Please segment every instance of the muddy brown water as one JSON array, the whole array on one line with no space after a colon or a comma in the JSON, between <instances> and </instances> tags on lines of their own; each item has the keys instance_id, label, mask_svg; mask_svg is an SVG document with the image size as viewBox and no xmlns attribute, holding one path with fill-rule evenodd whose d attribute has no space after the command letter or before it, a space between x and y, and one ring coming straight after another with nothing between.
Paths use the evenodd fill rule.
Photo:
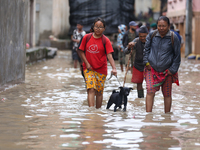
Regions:
<instances>
[{"instance_id":1,"label":"muddy brown water","mask_svg":"<svg viewBox=\"0 0 200 150\"><path fill-rule=\"evenodd\" d=\"M128 72L126 86L135 88L131 92L128 98L128 104L126 113L121 111L113 112L114 105L108 110L106 110L106 104L113 89L118 90L119 84L115 77L105 83L103 104L101 109L88 108L87 103L87 98L84 81L79 70L72 69L71 55L70 51L59 51L57 57L53 59L26 65L26 79L24 84L16 85L8 88L0 93L0 150L54 150L59 149L63 150L68 149L89 150L102 149L115 150L119 149L136 150L144 149L148 150L161 149L177 150L184 149L200 149L200 106L199 102L200 98L200 61L182 59L182 63L179 72L180 86L173 85L173 96L172 113L164 114L163 98L161 92L157 93L155 99L153 113L145 113L145 99L137 99L136 85L130 83L131 74ZM124 73L121 73L119 64L117 64L118 74L119 81L123 84ZM112 68L108 65L108 72ZM145 89L145 81L143 85Z\"/></svg>"}]
</instances>

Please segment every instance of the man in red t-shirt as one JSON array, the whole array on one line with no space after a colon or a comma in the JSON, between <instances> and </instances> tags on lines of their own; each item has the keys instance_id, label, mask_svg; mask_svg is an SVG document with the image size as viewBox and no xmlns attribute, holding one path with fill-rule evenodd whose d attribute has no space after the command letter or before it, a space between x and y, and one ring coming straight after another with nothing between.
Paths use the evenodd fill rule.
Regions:
<instances>
[{"instance_id":1,"label":"man in red t-shirt","mask_svg":"<svg viewBox=\"0 0 200 150\"><path fill-rule=\"evenodd\" d=\"M109 39L102 34L105 30L105 23L103 19L99 18L95 20L94 25L94 33L91 33L84 36L80 45L79 48L80 55L83 61L83 67L84 73L87 89L88 97L88 101L89 107L94 106L94 99L96 94L96 108L100 108L102 104L103 96L104 83L106 78L107 72L107 57L112 67L112 71L110 72L114 75L117 75L117 73L114 61L112 57L113 48ZM87 40L87 36L91 36L88 41ZM105 46L102 40L105 39Z\"/></svg>"}]
</instances>

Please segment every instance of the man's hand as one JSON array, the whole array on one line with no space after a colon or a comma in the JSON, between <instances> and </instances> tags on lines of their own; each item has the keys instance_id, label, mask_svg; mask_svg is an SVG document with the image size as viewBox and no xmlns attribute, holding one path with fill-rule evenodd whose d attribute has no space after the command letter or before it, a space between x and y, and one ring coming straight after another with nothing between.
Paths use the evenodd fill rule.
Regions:
<instances>
[{"instance_id":1,"label":"man's hand","mask_svg":"<svg viewBox=\"0 0 200 150\"><path fill-rule=\"evenodd\" d=\"M134 47L135 43L136 42L130 42L128 45L128 47L129 49Z\"/></svg>"}]
</instances>

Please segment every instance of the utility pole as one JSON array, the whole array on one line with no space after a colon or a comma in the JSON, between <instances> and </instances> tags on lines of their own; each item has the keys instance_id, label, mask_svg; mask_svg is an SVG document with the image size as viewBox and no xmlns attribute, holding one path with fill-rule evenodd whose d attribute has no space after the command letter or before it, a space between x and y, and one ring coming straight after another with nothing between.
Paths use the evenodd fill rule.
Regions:
<instances>
[{"instance_id":1,"label":"utility pole","mask_svg":"<svg viewBox=\"0 0 200 150\"><path fill-rule=\"evenodd\" d=\"M193 14L192 5L192 0L187 0L186 3L186 28L185 35L186 39L185 48L185 57L186 57L190 54L192 53L192 18Z\"/></svg>"}]
</instances>

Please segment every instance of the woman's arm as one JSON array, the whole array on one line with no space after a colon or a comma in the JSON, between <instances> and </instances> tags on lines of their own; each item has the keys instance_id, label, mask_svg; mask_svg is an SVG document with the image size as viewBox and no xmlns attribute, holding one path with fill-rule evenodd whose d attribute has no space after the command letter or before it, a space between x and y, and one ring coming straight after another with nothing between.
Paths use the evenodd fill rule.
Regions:
<instances>
[{"instance_id":1,"label":"woman's arm","mask_svg":"<svg viewBox=\"0 0 200 150\"><path fill-rule=\"evenodd\" d=\"M146 38L146 40L144 50L144 55L143 60L144 64L148 63L148 57L150 52L151 46L151 37L149 33Z\"/></svg>"},{"instance_id":2,"label":"woman's arm","mask_svg":"<svg viewBox=\"0 0 200 150\"><path fill-rule=\"evenodd\" d=\"M169 70L169 74L172 73L170 74L175 74L177 72L180 65L181 60L180 49L180 42L177 36L174 34L174 46L173 44L174 50L173 48L174 53L173 62L171 66L168 70Z\"/></svg>"},{"instance_id":3,"label":"woman's arm","mask_svg":"<svg viewBox=\"0 0 200 150\"><path fill-rule=\"evenodd\" d=\"M112 74L116 76L117 76L117 71L115 65L115 63L112 56L112 53L108 53L110 54L107 54L107 57L112 67L111 75Z\"/></svg>"},{"instance_id":4,"label":"woman's arm","mask_svg":"<svg viewBox=\"0 0 200 150\"><path fill-rule=\"evenodd\" d=\"M92 70L92 68L88 61L87 60L85 54L82 50L78 50L78 54L79 53L82 60L85 64L87 69L90 70Z\"/></svg>"},{"instance_id":5,"label":"woman's arm","mask_svg":"<svg viewBox=\"0 0 200 150\"><path fill-rule=\"evenodd\" d=\"M148 57L150 52L151 46L151 36L149 33L146 38L145 46L144 51L143 55L144 53L143 60L143 64L146 65L147 69L150 70L151 68L151 66L148 61Z\"/></svg>"}]
</instances>

